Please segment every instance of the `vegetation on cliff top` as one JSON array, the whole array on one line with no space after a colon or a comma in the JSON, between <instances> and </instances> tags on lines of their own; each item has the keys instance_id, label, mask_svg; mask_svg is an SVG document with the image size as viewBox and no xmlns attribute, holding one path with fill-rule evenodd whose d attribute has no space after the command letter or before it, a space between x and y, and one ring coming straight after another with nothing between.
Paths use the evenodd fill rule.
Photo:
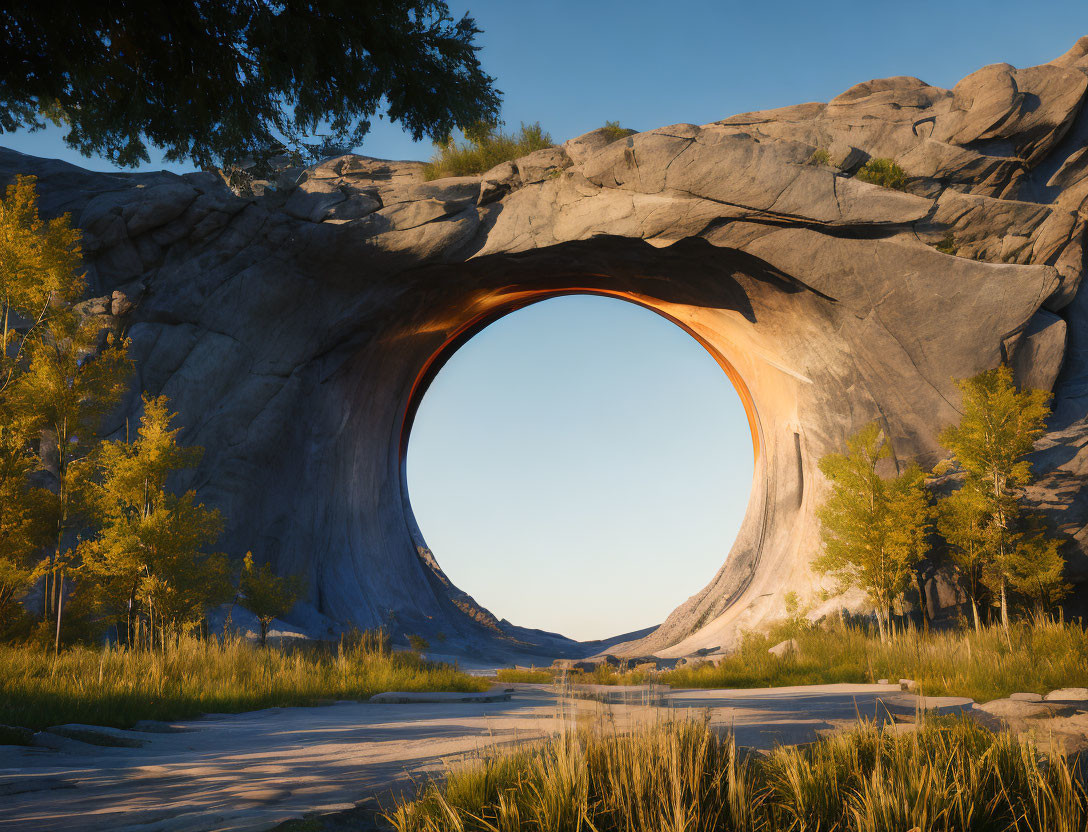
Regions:
<instances>
[{"instance_id":1,"label":"vegetation on cliff top","mask_svg":"<svg viewBox=\"0 0 1088 832\"><path fill-rule=\"evenodd\" d=\"M423 173L428 180L446 177L473 175L483 173L503 162L516 159L535 151L553 146L552 137L538 123L522 124L516 132L504 132L499 124L481 124L465 129L463 141L455 141L451 136L436 144L435 153Z\"/></svg>"}]
</instances>

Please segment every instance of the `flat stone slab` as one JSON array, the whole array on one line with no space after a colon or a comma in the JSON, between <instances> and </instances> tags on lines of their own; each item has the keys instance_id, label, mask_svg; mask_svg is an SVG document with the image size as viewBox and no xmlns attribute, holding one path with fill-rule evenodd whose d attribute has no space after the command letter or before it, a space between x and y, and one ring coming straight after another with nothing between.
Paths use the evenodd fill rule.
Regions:
<instances>
[{"instance_id":1,"label":"flat stone slab","mask_svg":"<svg viewBox=\"0 0 1088 832\"><path fill-rule=\"evenodd\" d=\"M973 699L966 697L944 696L920 696L909 694L894 695L878 698L879 705L887 708L889 712L899 716L907 716L923 712L929 715L941 715L960 714L971 710L975 704Z\"/></svg>"},{"instance_id":2,"label":"flat stone slab","mask_svg":"<svg viewBox=\"0 0 1088 832\"><path fill-rule=\"evenodd\" d=\"M430 703L441 704L464 703L489 703L509 701L512 694L508 690L493 690L485 692L384 692L371 697L368 702L378 704L417 704Z\"/></svg>"},{"instance_id":3,"label":"flat stone slab","mask_svg":"<svg viewBox=\"0 0 1088 832\"><path fill-rule=\"evenodd\" d=\"M1088 688L1080 687L1078 688L1065 688L1052 691L1043 697L1044 701L1077 702L1083 702L1088 704Z\"/></svg>"},{"instance_id":4,"label":"flat stone slab","mask_svg":"<svg viewBox=\"0 0 1088 832\"><path fill-rule=\"evenodd\" d=\"M982 704L976 705L975 708L988 714L1005 719L1043 719L1055 717L1072 715L1078 708L1074 705L1059 702L1029 701L1010 698L995 700Z\"/></svg>"},{"instance_id":5,"label":"flat stone slab","mask_svg":"<svg viewBox=\"0 0 1088 832\"><path fill-rule=\"evenodd\" d=\"M79 724L65 724L44 729L46 733L96 746L112 747L138 748L143 746L147 740L137 736L133 736L131 732L110 727Z\"/></svg>"},{"instance_id":6,"label":"flat stone slab","mask_svg":"<svg viewBox=\"0 0 1088 832\"><path fill-rule=\"evenodd\" d=\"M185 733L200 730L194 727L154 720L140 720L133 725L130 731L145 733Z\"/></svg>"}]
</instances>

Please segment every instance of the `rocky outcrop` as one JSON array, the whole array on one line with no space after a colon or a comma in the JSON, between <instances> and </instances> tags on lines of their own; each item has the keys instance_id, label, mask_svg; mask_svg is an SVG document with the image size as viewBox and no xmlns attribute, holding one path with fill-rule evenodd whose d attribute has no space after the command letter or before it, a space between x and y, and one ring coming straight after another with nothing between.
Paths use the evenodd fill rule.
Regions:
<instances>
[{"instance_id":1,"label":"rocky outcrop","mask_svg":"<svg viewBox=\"0 0 1088 832\"><path fill-rule=\"evenodd\" d=\"M587 292L627 299L666 316L700 340L732 379L748 411L757 460L751 503L739 536L718 575L651 634L611 650L629 655L682 655L731 643L737 631L780 616L785 591L814 600L821 586L808 565L818 545L814 510L826 487L814 463L865 423L879 419L892 439L895 465L939 460L938 431L958 418L954 381L1008 360L1022 382L1055 389L1055 430L1040 444L1036 498L1071 536L1070 571L1088 583L1088 504L1082 448L1088 441L1088 298L1082 291L1088 119L1082 105L1088 85L1088 39L1061 58L1041 67L986 66L947 91L906 76L865 82L828 101L736 116L708 125L677 125L619 138L600 130L474 176L425 182L422 164L346 156L328 160L252 197L237 197L213 174L104 175L3 151L0 172L38 174L46 212L70 211L83 230L91 284L126 325L138 371L134 391L114 419L118 430L139 406L138 388L171 396L189 441L207 448L201 467L182 481L230 518L222 545L235 555L248 551L308 577L309 595L293 617L310 630L386 624L397 634L420 633L441 651L575 653L582 649L559 637L500 622L447 580L414 523L404 481L404 455L415 409L434 374L459 345L496 317L551 295ZM906 192L883 189L851 176L870 158L894 158L907 174Z\"/></svg>"}]
</instances>

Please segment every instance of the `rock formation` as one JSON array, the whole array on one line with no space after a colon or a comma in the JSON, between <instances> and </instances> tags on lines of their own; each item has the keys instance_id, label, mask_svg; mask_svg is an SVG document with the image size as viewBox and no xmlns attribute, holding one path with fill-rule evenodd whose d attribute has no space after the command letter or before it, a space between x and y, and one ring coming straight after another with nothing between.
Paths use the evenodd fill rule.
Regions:
<instances>
[{"instance_id":1,"label":"rock formation","mask_svg":"<svg viewBox=\"0 0 1088 832\"><path fill-rule=\"evenodd\" d=\"M624 298L660 313L696 336L730 376L748 409L757 468L747 518L718 575L650 634L612 652L676 655L731 642L737 631L779 616L786 590L813 599L817 583L808 565L819 540L813 512L825 488L815 462L868 421L879 420L892 440L895 462L933 463L943 456L935 437L958 416L954 381L1008 360L1023 383L1056 391L1054 425L1038 450L1036 498L1070 537L1070 575L1088 584L1088 295L1080 291L1088 182L1088 37L1064 56L1038 67L988 66L946 91L907 76L860 83L830 101L739 115L708 125L677 124L612 141L599 130L471 177L424 181L422 164L345 156L305 169L295 182L248 199L234 195L215 174L107 174L2 151L0 173L35 173L46 213L70 212L83 230L91 284L128 328L137 369L133 393L114 420L117 430L137 412L139 389L168 394L187 428L183 438L208 449L200 467L185 482L230 519L222 544L233 555L249 550L309 579L309 597L295 617L308 627L391 624L397 633L420 633L454 651L577 651L563 639L500 622L447 580L414 523L404 480L404 456L415 408L434 373L460 344L498 316L546 297L585 292ZM884 189L851 176L870 158L894 158L907 174L907 192Z\"/></svg>"}]
</instances>

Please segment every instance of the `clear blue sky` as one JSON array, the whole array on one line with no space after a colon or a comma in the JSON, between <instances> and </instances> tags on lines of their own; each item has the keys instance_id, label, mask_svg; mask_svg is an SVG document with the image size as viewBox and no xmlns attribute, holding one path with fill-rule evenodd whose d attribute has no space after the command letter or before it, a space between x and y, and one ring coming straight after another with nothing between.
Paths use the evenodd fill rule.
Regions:
<instances>
[{"instance_id":1,"label":"clear blue sky","mask_svg":"<svg viewBox=\"0 0 1088 832\"><path fill-rule=\"evenodd\" d=\"M684 333L643 309L597 298L567 298L542 303L499 321L467 344L441 372L420 410L409 451L409 484L417 518L440 562L459 585L502 617L588 639L659 622L674 605L702 587L723 559L744 509L751 473L751 445L738 399L716 366ZM612 120L640 130L680 122L705 123L734 113L830 98L858 81L906 73L945 87L985 64L1006 61L1020 67L1045 62L1067 50L1088 28L1088 5L1083 0L866 2L577 2L521 3L451 2L454 13L471 10L483 32L482 62L505 94L504 117L509 126L539 120L558 142ZM431 151L386 122L378 121L360 152L386 158L426 158ZM64 158L90 168L109 168L102 160L84 160L63 147L57 130L0 136L0 143L28 153Z\"/></svg>"},{"instance_id":2,"label":"clear blue sky","mask_svg":"<svg viewBox=\"0 0 1088 832\"><path fill-rule=\"evenodd\" d=\"M500 319L463 346L441 370L423 400L410 439L407 474L412 505L423 534L452 580L500 617L581 638L599 638L659 623L672 609L704 585L720 567L742 519L751 484L753 455L747 419L735 390L711 356L680 328L641 306L591 295L546 300Z\"/></svg>"}]
</instances>

